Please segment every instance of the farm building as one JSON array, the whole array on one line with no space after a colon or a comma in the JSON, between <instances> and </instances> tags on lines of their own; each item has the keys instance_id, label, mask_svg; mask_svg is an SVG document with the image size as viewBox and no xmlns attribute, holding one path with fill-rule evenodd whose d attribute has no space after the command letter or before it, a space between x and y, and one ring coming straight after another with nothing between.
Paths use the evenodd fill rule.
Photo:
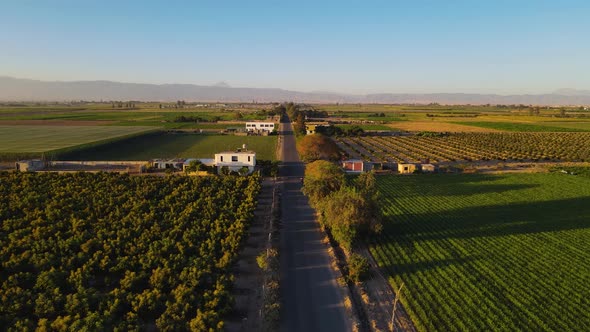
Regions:
<instances>
[{"instance_id":1,"label":"farm building","mask_svg":"<svg viewBox=\"0 0 590 332\"><path fill-rule=\"evenodd\" d=\"M356 159L353 159L349 160L343 161L342 166L345 171L350 172L367 172L373 169L373 164L362 160Z\"/></svg>"},{"instance_id":2,"label":"farm building","mask_svg":"<svg viewBox=\"0 0 590 332\"><path fill-rule=\"evenodd\" d=\"M183 168L184 160L182 159L155 159L151 161L152 167L156 168L157 169L181 169Z\"/></svg>"},{"instance_id":3,"label":"farm building","mask_svg":"<svg viewBox=\"0 0 590 332\"><path fill-rule=\"evenodd\" d=\"M246 131L261 131L270 132L274 131L275 127L275 123L271 122L246 122Z\"/></svg>"},{"instance_id":4,"label":"farm building","mask_svg":"<svg viewBox=\"0 0 590 332\"><path fill-rule=\"evenodd\" d=\"M427 173L435 172L436 170L436 166L432 164L422 164L421 167L421 171Z\"/></svg>"},{"instance_id":5,"label":"farm building","mask_svg":"<svg viewBox=\"0 0 590 332\"><path fill-rule=\"evenodd\" d=\"M316 132L316 128L318 127L327 126L331 125L327 122L306 122L305 124L306 130L306 134L315 134Z\"/></svg>"},{"instance_id":6,"label":"farm building","mask_svg":"<svg viewBox=\"0 0 590 332\"><path fill-rule=\"evenodd\" d=\"M256 154L254 151L250 151L246 149L245 144L242 149L238 149L235 151L229 151L217 153L215 154L214 165L217 166L219 173L223 167L228 167L230 171L239 171L241 168L246 167L248 168L248 173L252 173L256 165Z\"/></svg>"},{"instance_id":7,"label":"farm building","mask_svg":"<svg viewBox=\"0 0 590 332\"><path fill-rule=\"evenodd\" d=\"M38 171L44 169L46 165L44 161L39 159L35 159L31 160L25 160L16 162L15 166L17 171L27 172L28 171L35 172L33 171Z\"/></svg>"},{"instance_id":8,"label":"farm building","mask_svg":"<svg viewBox=\"0 0 590 332\"><path fill-rule=\"evenodd\" d=\"M416 166L415 164L407 163L402 163L398 164L398 172L401 174L411 174L415 172L416 170Z\"/></svg>"}]
</instances>

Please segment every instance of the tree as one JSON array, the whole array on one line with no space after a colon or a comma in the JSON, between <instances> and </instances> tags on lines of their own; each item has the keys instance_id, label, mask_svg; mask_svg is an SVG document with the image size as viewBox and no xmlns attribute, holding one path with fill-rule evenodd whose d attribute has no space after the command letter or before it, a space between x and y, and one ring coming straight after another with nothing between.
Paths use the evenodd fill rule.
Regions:
<instances>
[{"instance_id":1,"label":"tree","mask_svg":"<svg viewBox=\"0 0 590 332\"><path fill-rule=\"evenodd\" d=\"M382 213L380 201L381 201L381 196L379 191L378 191L376 179L373 171L360 174L355 183L356 188L365 199L366 201L366 207L369 219L370 230L376 233L380 233L382 230Z\"/></svg>"},{"instance_id":2,"label":"tree","mask_svg":"<svg viewBox=\"0 0 590 332\"><path fill-rule=\"evenodd\" d=\"M370 226L371 214L370 205L363 195L354 188L342 186L338 191L334 192L321 201L317 208L320 212L320 221L324 226L330 230L334 238L344 250L351 251L357 240L360 234L367 234Z\"/></svg>"},{"instance_id":3,"label":"tree","mask_svg":"<svg viewBox=\"0 0 590 332\"><path fill-rule=\"evenodd\" d=\"M185 172L196 172L200 171L203 166L204 166L200 160L192 160L189 164L185 169Z\"/></svg>"},{"instance_id":4,"label":"tree","mask_svg":"<svg viewBox=\"0 0 590 332\"><path fill-rule=\"evenodd\" d=\"M343 170L336 165L328 161L318 160L306 165L303 191L310 199L310 203L314 205L334 191L338 191L344 184L345 179Z\"/></svg>"},{"instance_id":5,"label":"tree","mask_svg":"<svg viewBox=\"0 0 590 332\"><path fill-rule=\"evenodd\" d=\"M238 172L241 176L245 176L249 174L249 168L246 166L244 166L240 168Z\"/></svg>"},{"instance_id":6,"label":"tree","mask_svg":"<svg viewBox=\"0 0 590 332\"><path fill-rule=\"evenodd\" d=\"M307 135L297 142L297 149L301 157L304 161L327 160L335 161L341 159L341 153L339 147L330 138L320 134L313 134L311 135Z\"/></svg>"}]
</instances>

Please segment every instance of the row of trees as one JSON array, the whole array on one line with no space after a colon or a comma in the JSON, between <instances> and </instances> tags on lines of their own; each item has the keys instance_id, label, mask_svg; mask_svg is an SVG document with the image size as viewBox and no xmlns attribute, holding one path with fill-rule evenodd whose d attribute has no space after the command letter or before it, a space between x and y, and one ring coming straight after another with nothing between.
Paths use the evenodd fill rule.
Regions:
<instances>
[{"instance_id":1,"label":"row of trees","mask_svg":"<svg viewBox=\"0 0 590 332\"><path fill-rule=\"evenodd\" d=\"M142 177L105 173L94 174L84 173L70 174L0 173L0 326L10 330L126 330L157 329L165 331L189 330L200 331L223 329L221 316L229 310L231 302L231 281L230 266L236 256L255 206L260 184L259 177Z\"/></svg>"},{"instance_id":2,"label":"row of trees","mask_svg":"<svg viewBox=\"0 0 590 332\"><path fill-rule=\"evenodd\" d=\"M348 182L342 169L333 163L323 160L319 160L306 165L303 191L309 198L310 204L318 211L320 225L330 231L334 239L344 249L350 252L361 238L372 233L380 233L382 228L381 219L380 196L376 184L374 173L362 173L353 181Z\"/></svg>"},{"instance_id":3,"label":"row of trees","mask_svg":"<svg viewBox=\"0 0 590 332\"><path fill-rule=\"evenodd\" d=\"M346 129L336 126L320 126L316 128L316 133L321 134L332 137L333 136L364 136L365 132L363 128L357 125L353 125Z\"/></svg>"}]
</instances>

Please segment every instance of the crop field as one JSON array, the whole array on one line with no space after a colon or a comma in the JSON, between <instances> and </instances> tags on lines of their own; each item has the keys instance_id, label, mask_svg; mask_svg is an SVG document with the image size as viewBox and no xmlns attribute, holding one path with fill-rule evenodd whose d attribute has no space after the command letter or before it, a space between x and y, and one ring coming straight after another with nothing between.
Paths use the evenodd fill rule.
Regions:
<instances>
[{"instance_id":1,"label":"crop field","mask_svg":"<svg viewBox=\"0 0 590 332\"><path fill-rule=\"evenodd\" d=\"M452 123L440 121L403 121L399 122L393 122L388 125L394 130L400 131L417 132L429 131L432 132L496 132L500 130L496 129L475 126L471 126L468 122L462 123Z\"/></svg>"},{"instance_id":2,"label":"crop field","mask_svg":"<svg viewBox=\"0 0 590 332\"><path fill-rule=\"evenodd\" d=\"M39 155L43 153L55 153L76 147L117 139L121 139L130 136L137 135L152 130L152 127L130 127L108 126L47 126L37 125L33 126L19 125L17 126L0 126L0 155L17 155L21 154L32 155Z\"/></svg>"},{"instance_id":3,"label":"crop field","mask_svg":"<svg viewBox=\"0 0 590 332\"><path fill-rule=\"evenodd\" d=\"M213 158L215 153L234 150L242 147L243 144L247 144L248 149L255 151L257 155L257 159L276 160L277 136L244 136L214 135L179 133L168 133L160 132L157 133L134 137L111 144L99 146L65 155L63 158L67 160L146 160L158 158Z\"/></svg>"},{"instance_id":4,"label":"crop field","mask_svg":"<svg viewBox=\"0 0 590 332\"><path fill-rule=\"evenodd\" d=\"M223 331L223 319L231 305L232 267L253 214L261 181L257 176L243 177L132 176L109 173L77 173L73 174L0 172L0 325L4 331L128 331L151 330L184 331Z\"/></svg>"},{"instance_id":5,"label":"crop field","mask_svg":"<svg viewBox=\"0 0 590 332\"><path fill-rule=\"evenodd\" d=\"M531 123L501 122L479 122L474 121L470 122L459 122L455 124L473 126L498 130L504 131L519 132L571 132L590 131L590 130L587 130L581 126L577 128L573 126L562 127L558 125L551 125L543 123L529 124Z\"/></svg>"},{"instance_id":6,"label":"crop field","mask_svg":"<svg viewBox=\"0 0 590 332\"><path fill-rule=\"evenodd\" d=\"M419 331L586 331L590 325L590 255L590 178L559 173L538 174L384 176L377 179L382 194L385 218L383 234L369 240L370 250L394 287L405 284L401 300Z\"/></svg>"},{"instance_id":7,"label":"crop field","mask_svg":"<svg viewBox=\"0 0 590 332\"><path fill-rule=\"evenodd\" d=\"M427 158L432 162L443 162L493 160L534 160L583 161L590 161L590 133L459 133L432 137L415 135L411 136L381 137L340 137L336 139L337 144L351 159L361 159L378 162L419 162Z\"/></svg>"}]
</instances>

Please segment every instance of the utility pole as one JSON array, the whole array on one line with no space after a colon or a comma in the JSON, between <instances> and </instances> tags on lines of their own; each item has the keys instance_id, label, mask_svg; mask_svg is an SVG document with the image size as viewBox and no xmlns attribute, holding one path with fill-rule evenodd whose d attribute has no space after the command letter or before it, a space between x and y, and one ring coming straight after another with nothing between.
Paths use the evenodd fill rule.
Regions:
<instances>
[{"instance_id":1,"label":"utility pole","mask_svg":"<svg viewBox=\"0 0 590 332\"><path fill-rule=\"evenodd\" d=\"M395 295L395 298L393 304L393 309L391 321L390 325L390 329L391 331L395 331L395 325L394 325L396 310L397 304L399 300L401 293L401 291L404 285L403 281L400 286Z\"/></svg>"}]
</instances>

